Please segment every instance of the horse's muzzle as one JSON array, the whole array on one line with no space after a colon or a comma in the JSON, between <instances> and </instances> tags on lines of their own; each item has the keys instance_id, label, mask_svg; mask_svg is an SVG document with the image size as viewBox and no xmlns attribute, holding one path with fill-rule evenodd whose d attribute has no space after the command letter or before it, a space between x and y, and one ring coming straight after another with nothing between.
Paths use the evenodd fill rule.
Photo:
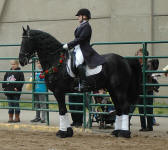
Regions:
<instances>
[{"instance_id":1,"label":"horse's muzzle","mask_svg":"<svg viewBox=\"0 0 168 150\"><path fill-rule=\"evenodd\" d=\"M23 53L20 53L19 56L19 64L20 62L21 66L23 66L27 65L29 61L28 57L25 57L27 56Z\"/></svg>"}]
</instances>

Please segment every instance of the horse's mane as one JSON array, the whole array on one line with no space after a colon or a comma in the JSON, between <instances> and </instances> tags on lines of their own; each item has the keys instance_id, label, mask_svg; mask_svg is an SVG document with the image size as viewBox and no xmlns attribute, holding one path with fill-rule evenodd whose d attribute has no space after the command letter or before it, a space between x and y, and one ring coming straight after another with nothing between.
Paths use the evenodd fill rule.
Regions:
<instances>
[{"instance_id":1,"label":"horse's mane","mask_svg":"<svg viewBox=\"0 0 168 150\"><path fill-rule=\"evenodd\" d=\"M35 38L32 40L36 40L36 41L38 44L38 48L42 50L43 50L47 51L46 50L51 52L52 51L57 51L55 50L61 47L62 47L62 43L60 42L54 37L48 33L38 30L30 30L30 37Z\"/></svg>"}]
</instances>

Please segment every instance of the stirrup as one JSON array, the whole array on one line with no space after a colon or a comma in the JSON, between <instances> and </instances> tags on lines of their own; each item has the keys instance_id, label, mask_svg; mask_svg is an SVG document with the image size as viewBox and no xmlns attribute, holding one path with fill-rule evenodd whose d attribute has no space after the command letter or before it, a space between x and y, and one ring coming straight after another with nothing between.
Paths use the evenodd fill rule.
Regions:
<instances>
[{"instance_id":1,"label":"stirrup","mask_svg":"<svg viewBox=\"0 0 168 150\"><path fill-rule=\"evenodd\" d=\"M77 87L74 87L74 91L75 90L79 92L87 92L88 91L90 87L87 83L86 81L82 81L82 83L79 83Z\"/></svg>"}]
</instances>

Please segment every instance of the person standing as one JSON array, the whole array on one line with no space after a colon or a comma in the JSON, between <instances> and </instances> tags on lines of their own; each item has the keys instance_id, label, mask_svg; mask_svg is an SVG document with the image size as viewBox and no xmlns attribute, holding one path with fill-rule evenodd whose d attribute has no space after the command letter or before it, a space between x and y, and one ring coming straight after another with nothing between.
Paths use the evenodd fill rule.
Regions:
<instances>
[{"instance_id":1,"label":"person standing","mask_svg":"<svg viewBox=\"0 0 168 150\"><path fill-rule=\"evenodd\" d=\"M78 88L80 92L81 91L84 90L87 86L86 87L87 82L86 81L85 70L85 66L84 64L88 65L91 68L101 65L104 63L105 63L105 58L100 55L91 47L90 42L92 33L92 29L89 23L89 19L91 19L91 14L89 10L85 8L83 8L78 11L76 15L80 24L76 29L74 35L75 35L75 39L72 41L68 43L63 45L63 48L66 49L70 49L74 48L73 53L74 51L75 59L75 63L80 79L80 88Z\"/></svg>"},{"instance_id":2,"label":"person standing","mask_svg":"<svg viewBox=\"0 0 168 150\"><path fill-rule=\"evenodd\" d=\"M46 95L44 94L35 94L34 96L34 100L37 101L37 104L35 101L35 108L38 109L46 109L46 104L40 103L42 104L38 103L39 102L45 102L46 100ZM30 121L33 122L37 122L41 121L41 123L46 123L46 111L42 111L36 110L36 115L34 119ZM35 92L47 92L47 89L45 83L41 84L42 83L36 83L35 86ZM37 72L35 76L35 80L38 81L44 81L44 78L40 78L40 74L42 73L38 72ZM39 61L37 61L37 67L39 71L42 71L42 69L41 65ZM40 112L42 112L42 116L40 118Z\"/></svg>"},{"instance_id":3,"label":"person standing","mask_svg":"<svg viewBox=\"0 0 168 150\"><path fill-rule=\"evenodd\" d=\"M8 83L3 83L2 85L2 89L3 87L4 91L20 92L22 91L23 83L15 83L15 81L24 81L24 76L23 72L12 72L13 71L20 71L19 63L18 60L11 60L10 62L11 68L11 72L10 72L6 72L4 76L4 81L8 81ZM5 93L6 97L7 95L7 100L10 100L11 102L8 102L8 106L10 107L8 113L9 114L9 118L8 122L10 123L15 122L15 123L20 122L20 115L19 102L21 94L19 93ZM15 113L15 118L13 121L13 116ZM13 101L19 101L17 102L12 102ZM16 108L11 108L13 107L18 107Z\"/></svg>"},{"instance_id":4,"label":"person standing","mask_svg":"<svg viewBox=\"0 0 168 150\"><path fill-rule=\"evenodd\" d=\"M145 116L147 117L143 116L140 116L141 128L139 131L153 131L153 116ZM137 108L139 109L139 113L144 115L145 111L144 109L146 109L146 112L147 114L151 114L152 115L153 113L153 108L151 107L145 107L147 108L141 107ZM148 92L145 94L149 95L153 95L154 94L153 91L154 90L153 87L147 87L146 91ZM147 98L146 99L146 105L153 105L153 97L149 97ZM136 54L136 56L143 56L143 50L142 48L138 50ZM152 77L149 73L149 75L147 75L147 81L148 83L152 83ZM144 101L142 97L141 99L139 96L138 104L143 105L144 105ZM140 61L141 66L143 66L143 63L142 58L139 58L139 63ZM143 87L141 86L140 90L140 94L143 95ZM148 56L149 55L148 50L146 56Z\"/></svg>"}]
</instances>

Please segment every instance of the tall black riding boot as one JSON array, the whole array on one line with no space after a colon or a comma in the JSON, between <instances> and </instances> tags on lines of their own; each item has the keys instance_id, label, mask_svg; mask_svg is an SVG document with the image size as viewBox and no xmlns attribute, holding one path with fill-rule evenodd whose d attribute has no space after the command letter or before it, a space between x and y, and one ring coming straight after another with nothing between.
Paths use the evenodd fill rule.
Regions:
<instances>
[{"instance_id":1,"label":"tall black riding boot","mask_svg":"<svg viewBox=\"0 0 168 150\"><path fill-rule=\"evenodd\" d=\"M88 87L86 79L86 77L85 72L86 74L85 66L83 65L79 65L77 69L78 69L80 79L80 83L78 89L78 91L82 92L80 91L86 91Z\"/></svg>"}]
</instances>

